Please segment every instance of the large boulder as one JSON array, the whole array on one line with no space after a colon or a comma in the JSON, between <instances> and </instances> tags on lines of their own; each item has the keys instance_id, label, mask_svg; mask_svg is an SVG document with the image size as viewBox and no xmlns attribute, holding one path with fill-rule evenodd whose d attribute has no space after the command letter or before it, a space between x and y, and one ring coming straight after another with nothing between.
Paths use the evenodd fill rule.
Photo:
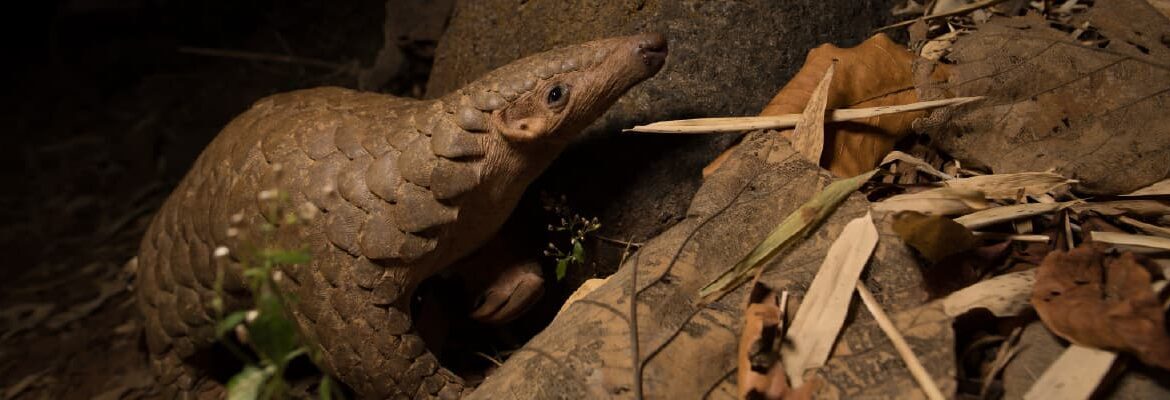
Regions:
<instances>
[{"instance_id":1,"label":"large boulder","mask_svg":"<svg viewBox=\"0 0 1170 400\"><path fill-rule=\"evenodd\" d=\"M566 195L570 207L586 215L600 217L603 237L642 240L655 235L684 217L685 210L701 181L701 168L718 154L738 135L686 137L621 134L619 129L657 120L694 117L756 114L802 64L807 51L825 42L851 46L870 36L873 29L888 22L892 0L699 1L469 0L458 2L447 29L436 50L435 61L427 89L427 97L438 97L513 59L549 48L606 36L652 31L660 32L670 39L670 54L666 67L655 77L633 89L587 132L586 137L569 150L535 187L539 190Z\"/></svg>"}]
</instances>

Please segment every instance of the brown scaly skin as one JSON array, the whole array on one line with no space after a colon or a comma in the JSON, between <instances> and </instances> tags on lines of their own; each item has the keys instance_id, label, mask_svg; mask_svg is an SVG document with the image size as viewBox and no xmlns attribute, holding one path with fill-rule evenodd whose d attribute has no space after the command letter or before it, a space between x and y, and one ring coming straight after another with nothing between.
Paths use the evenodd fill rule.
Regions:
<instances>
[{"instance_id":1,"label":"brown scaly skin","mask_svg":"<svg viewBox=\"0 0 1170 400\"><path fill-rule=\"evenodd\" d=\"M527 186L573 138L629 88L656 73L665 61L666 42L659 34L606 39L558 49L516 61L439 100L420 101L336 88L320 88L275 95L260 101L226 126L205 150L153 220L139 252L138 302L144 316L147 342L160 382L177 397L222 397L223 389L192 363L214 342L212 302L217 271L222 273L227 313L249 305L238 260L232 258L245 243L227 233L233 214L242 218L239 227L257 226L263 219L257 193L276 188L289 194L293 205L312 204L321 214L297 229L278 229L277 243L288 248L308 248L313 258L309 265L283 268L280 290L297 298L290 310L304 338L322 354L322 367L354 389L363 398L456 398L464 391L462 380L441 367L412 327L408 301L418 284L481 246L498 230ZM212 257L218 245L233 251L229 257Z\"/></svg>"}]
</instances>

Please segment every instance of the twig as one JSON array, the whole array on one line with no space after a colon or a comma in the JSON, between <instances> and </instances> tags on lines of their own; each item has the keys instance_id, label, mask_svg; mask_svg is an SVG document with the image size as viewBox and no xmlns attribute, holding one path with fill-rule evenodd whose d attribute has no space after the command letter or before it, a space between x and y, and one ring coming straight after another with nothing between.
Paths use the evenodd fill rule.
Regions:
<instances>
[{"instance_id":1,"label":"twig","mask_svg":"<svg viewBox=\"0 0 1170 400\"><path fill-rule=\"evenodd\" d=\"M638 252L631 267L631 272L629 320L631 359L633 371L634 398L637 400L643 400L642 373L643 365L640 360L639 349L639 343L637 325L637 303L638 289L637 282L638 262L641 252ZM631 242L626 242L627 246L623 251L622 262L623 264L628 252Z\"/></svg>"},{"instance_id":2,"label":"twig","mask_svg":"<svg viewBox=\"0 0 1170 400\"><path fill-rule=\"evenodd\" d=\"M874 317L880 327L885 333L892 343L914 378L918 382L927 398L934 400L942 400L946 398L922 365L892 321L884 311L873 295L859 280L856 285L856 289L866 307Z\"/></svg>"},{"instance_id":3,"label":"twig","mask_svg":"<svg viewBox=\"0 0 1170 400\"><path fill-rule=\"evenodd\" d=\"M876 29L874 33L910 25L918 21L925 21L953 16L960 15L983 8L989 7L1007 0L987 0L943 13L930 15L889 25Z\"/></svg>"},{"instance_id":4,"label":"twig","mask_svg":"<svg viewBox=\"0 0 1170 400\"><path fill-rule=\"evenodd\" d=\"M497 367L501 367L503 366L502 362L491 356L479 351L475 351L477 352L472 353L491 362L497 366Z\"/></svg>"},{"instance_id":5,"label":"twig","mask_svg":"<svg viewBox=\"0 0 1170 400\"><path fill-rule=\"evenodd\" d=\"M619 239L615 239L595 234L591 236L601 241L610 243L615 244L626 246L628 251L628 247L641 247L645 245L645 242L624 241Z\"/></svg>"},{"instance_id":6,"label":"twig","mask_svg":"<svg viewBox=\"0 0 1170 400\"><path fill-rule=\"evenodd\" d=\"M770 116L705 118L669 121L663 121L624 130L628 132L653 133L678 133L685 134L708 133L727 133L761 129L782 129L793 128L802 118L802 114L785 114ZM940 107L961 105L981 99L984 97L961 97L948 99L919 102L899 105L849 109L838 109L826 112L825 123L842 122L884 115L926 110Z\"/></svg>"},{"instance_id":7,"label":"twig","mask_svg":"<svg viewBox=\"0 0 1170 400\"><path fill-rule=\"evenodd\" d=\"M281 63L307 66L336 71L349 69L350 66L317 59L277 54L248 52L235 50L217 49L193 47L180 47L178 51L183 53L214 57L228 58Z\"/></svg>"}]
</instances>

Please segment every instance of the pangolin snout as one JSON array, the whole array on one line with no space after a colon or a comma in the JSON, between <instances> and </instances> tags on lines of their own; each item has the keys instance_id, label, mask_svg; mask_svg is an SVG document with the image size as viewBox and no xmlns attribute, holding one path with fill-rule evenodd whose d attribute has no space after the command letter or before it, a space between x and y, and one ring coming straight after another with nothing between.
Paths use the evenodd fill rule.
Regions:
<instances>
[{"instance_id":1,"label":"pangolin snout","mask_svg":"<svg viewBox=\"0 0 1170 400\"><path fill-rule=\"evenodd\" d=\"M644 64L655 72L664 64L668 51L668 41L663 35L656 33L640 34L635 41L635 51L641 58Z\"/></svg>"}]
</instances>

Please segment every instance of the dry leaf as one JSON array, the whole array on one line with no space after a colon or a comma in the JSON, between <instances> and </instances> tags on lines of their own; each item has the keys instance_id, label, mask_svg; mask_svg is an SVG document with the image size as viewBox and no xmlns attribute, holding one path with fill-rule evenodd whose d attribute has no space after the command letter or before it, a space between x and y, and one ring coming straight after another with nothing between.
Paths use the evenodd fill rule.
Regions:
<instances>
[{"instance_id":1,"label":"dry leaf","mask_svg":"<svg viewBox=\"0 0 1170 400\"><path fill-rule=\"evenodd\" d=\"M1160 216L1170 214L1170 203L1156 200L1117 200L1113 201L1094 202L1090 201L1074 205L1070 207L1076 213L1081 214L1090 211L1103 215L1110 216L1126 215L1147 216Z\"/></svg>"},{"instance_id":2,"label":"dry leaf","mask_svg":"<svg viewBox=\"0 0 1170 400\"><path fill-rule=\"evenodd\" d=\"M805 370L822 366L828 358L844 324L853 296L854 288L878 241L878 233L868 212L865 216L851 220L830 247L801 304L792 322L788 337L790 345L783 347L782 353L787 374L793 385L803 384L803 374Z\"/></svg>"},{"instance_id":3,"label":"dry leaf","mask_svg":"<svg viewBox=\"0 0 1170 400\"><path fill-rule=\"evenodd\" d=\"M773 98L760 114L764 116L802 112L829 65L836 59L836 79L830 84L827 107L831 109L881 106L913 103L919 100L914 90L910 65L917 57L882 34L877 34L856 47L845 49L826 44L810 51L803 67ZM882 116L854 122L829 125L825 127L825 146L821 165L837 176L853 176L872 169L892 149L895 142L910 131L910 122L925 114L917 112ZM782 132L785 136L793 135L790 130Z\"/></svg>"},{"instance_id":4,"label":"dry leaf","mask_svg":"<svg viewBox=\"0 0 1170 400\"><path fill-rule=\"evenodd\" d=\"M1122 216L1117 219L1121 222L1131 226L1149 234L1160 236L1166 238L1170 238L1170 228L1163 227L1151 224L1128 217Z\"/></svg>"},{"instance_id":5,"label":"dry leaf","mask_svg":"<svg viewBox=\"0 0 1170 400\"><path fill-rule=\"evenodd\" d=\"M996 316L1001 317L1014 316L1031 307L1030 299L1035 278L1035 270L1029 270L1005 274L977 283L955 292L943 299L943 304L946 314L953 318L963 314L973 309L982 308L986 309Z\"/></svg>"},{"instance_id":6,"label":"dry leaf","mask_svg":"<svg viewBox=\"0 0 1170 400\"><path fill-rule=\"evenodd\" d=\"M1031 302L1047 327L1056 334L1076 344L1108 350L1129 352L1146 364L1170 370L1170 338L1165 330L1163 309L1160 301L1151 288L1151 266L1142 265L1132 253L1122 253L1119 257L1106 256L1090 245L1083 245L1068 252L1054 251L1048 255L1038 269Z\"/></svg>"},{"instance_id":7,"label":"dry leaf","mask_svg":"<svg viewBox=\"0 0 1170 400\"><path fill-rule=\"evenodd\" d=\"M915 66L918 86L926 98L946 98L958 96L985 96L989 99L969 108L936 110L915 128L929 133L939 148L962 160L977 160L1000 173L1057 169L1060 173L1080 179L1078 189L1095 194L1122 194L1166 178L1170 158L1170 113L1165 112L1170 93L1170 49L1164 41L1170 34L1170 25L1143 0L1097 1L1087 12L1071 16L1070 26L1090 21L1094 34L1106 40L1086 45L1038 15L1008 18L995 18L956 40L948 57L950 64L920 62ZM939 66L952 72L944 85L932 83Z\"/></svg>"},{"instance_id":8,"label":"dry leaf","mask_svg":"<svg viewBox=\"0 0 1170 400\"><path fill-rule=\"evenodd\" d=\"M1170 239L1161 237L1145 235L1139 235L1115 232L1092 231L1089 236L1093 242L1125 246L1139 247L1164 251L1170 251Z\"/></svg>"},{"instance_id":9,"label":"dry leaf","mask_svg":"<svg viewBox=\"0 0 1170 400\"><path fill-rule=\"evenodd\" d=\"M940 261L949 256L967 251L975 247L979 242L969 229L949 218L933 215L927 215L911 211L896 214L893 224L893 229L903 241L918 251L925 258L933 263Z\"/></svg>"},{"instance_id":10,"label":"dry leaf","mask_svg":"<svg viewBox=\"0 0 1170 400\"><path fill-rule=\"evenodd\" d=\"M1051 365L1043 373L1023 397L1027 400L1067 399L1089 399L1109 370L1117 356L1114 352L1096 349L1073 344Z\"/></svg>"},{"instance_id":11,"label":"dry leaf","mask_svg":"<svg viewBox=\"0 0 1170 400\"><path fill-rule=\"evenodd\" d=\"M1022 204L992 208L980 211L957 218L954 221L963 225L970 229L976 229L1000 223L1022 218L1048 213L1056 211L1071 203L1032 203L1028 204Z\"/></svg>"},{"instance_id":12,"label":"dry leaf","mask_svg":"<svg viewBox=\"0 0 1170 400\"><path fill-rule=\"evenodd\" d=\"M894 161L902 161L910 164L920 171L945 180L955 179L950 175L938 170L931 165L920 158L914 156L901 151L893 151L884 157L880 164L885 165Z\"/></svg>"},{"instance_id":13,"label":"dry leaf","mask_svg":"<svg viewBox=\"0 0 1170 400\"><path fill-rule=\"evenodd\" d=\"M819 165L821 160L824 146L825 130L825 113L829 94L828 91L834 75L835 63L830 63L822 78L813 92L803 111L801 120L797 124L790 138L795 149L811 162Z\"/></svg>"},{"instance_id":14,"label":"dry leaf","mask_svg":"<svg viewBox=\"0 0 1170 400\"><path fill-rule=\"evenodd\" d=\"M751 293L744 317L744 326L739 342L737 356L737 378L739 399L780 399L791 389L784 374L784 368L781 363L780 350L782 346L784 323L783 311L787 306L786 292L783 302L775 292L764 285L756 282Z\"/></svg>"},{"instance_id":15,"label":"dry leaf","mask_svg":"<svg viewBox=\"0 0 1170 400\"><path fill-rule=\"evenodd\" d=\"M899 211L913 211L930 215L951 215L964 214L980 210L987 209L989 205L982 192L949 188L938 188L916 193L892 196L880 202L873 203L872 208L876 211L894 212Z\"/></svg>"},{"instance_id":16,"label":"dry leaf","mask_svg":"<svg viewBox=\"0 0 1170 400\"><path fill-rule=\"evenodd\" d=\"M1128 195L1170 195L1170 179L1166 179L1137 190ZM1170 3L1170 0L1167 0L1167 3Z\"/></svg>"},{"instance_id":17,"label":"dry leaf","mask_svg":"<svg viewBox=\"0 0 1170 400\"><path fill-rule=\"evenodd\" d=\"M943 182L947 187L969 190L975 190L983 192L988 199L1014 199L1018 197L1021 191L1026 195L1035 196L1042 195L1060 187L1077 182L1054 173L1048 172L1028 172L1024 173L986 175L950 180Z\"/></svg>"}]
</instances>

